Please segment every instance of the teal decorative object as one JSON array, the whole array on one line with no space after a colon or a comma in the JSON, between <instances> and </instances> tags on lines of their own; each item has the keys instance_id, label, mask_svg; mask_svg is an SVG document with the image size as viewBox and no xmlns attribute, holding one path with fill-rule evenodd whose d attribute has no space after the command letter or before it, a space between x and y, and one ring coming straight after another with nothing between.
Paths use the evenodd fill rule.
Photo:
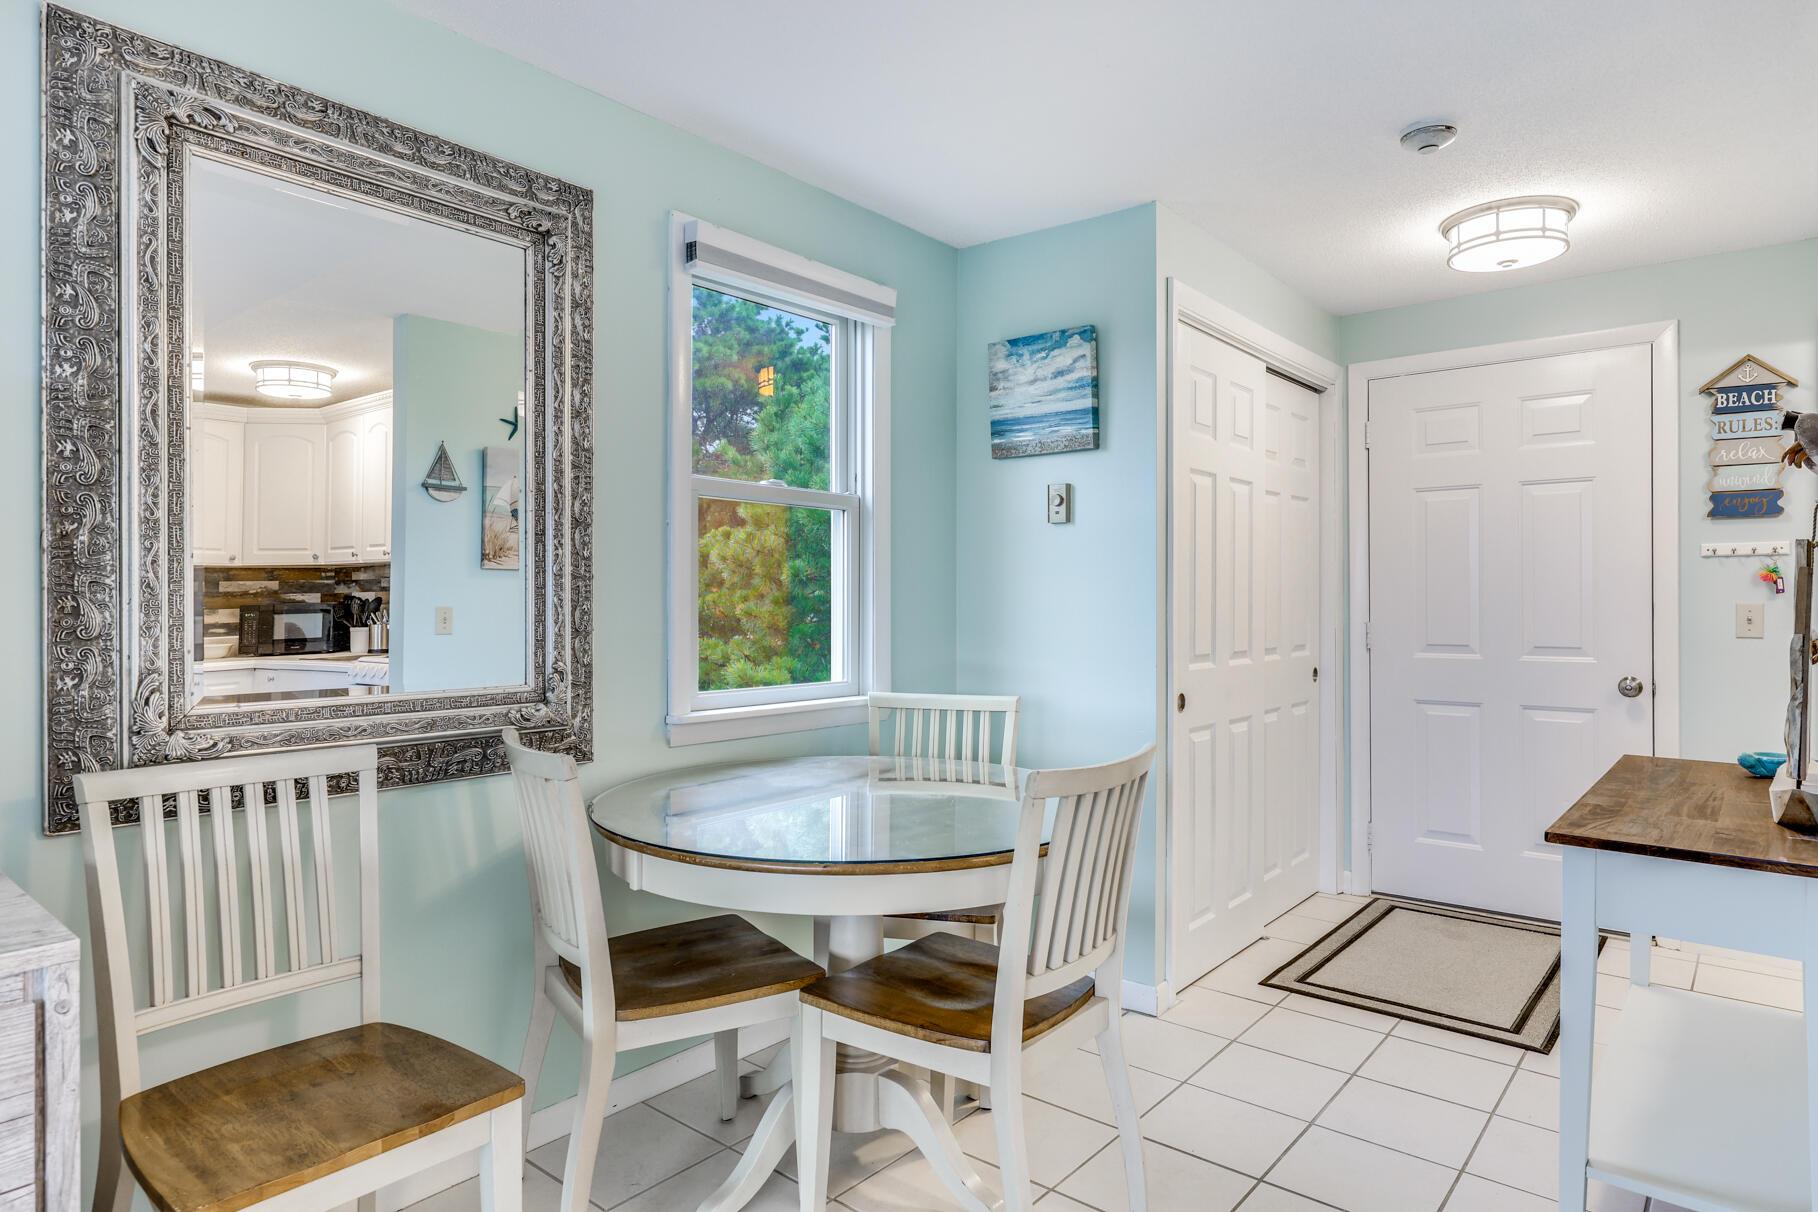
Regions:
<instances>
[{"instance_id":1,"label":"teal decorative object","mask_svg":"<svg viewBox=\"0 0 1818 1212\"><path fill-rule=\"evenodd\" d=\"M1772 778L1778 770L1787 760L1786 754L1775 752L1746 752L1737 757L1738 764L1754 778Z\"/></svg>"}]
</instances>

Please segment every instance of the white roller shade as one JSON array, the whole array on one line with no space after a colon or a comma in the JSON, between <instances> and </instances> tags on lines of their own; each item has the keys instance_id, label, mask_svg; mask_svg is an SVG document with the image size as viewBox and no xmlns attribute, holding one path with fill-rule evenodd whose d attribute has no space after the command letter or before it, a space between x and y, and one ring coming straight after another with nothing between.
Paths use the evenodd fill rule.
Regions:
<instances>
[{"instance_id":1,"label":"white roller shade","mask_svg":"<svg viewBox=\"0 0 1818 1212\"><path fill-rule=\"evenodd\" d=\"M689 270L729 284L744 284L767 295L832 312L874 325L893 325L897 292L890 288L698 220L688 220L684 226L684 260Z\"/></svg>"}]
</instances>

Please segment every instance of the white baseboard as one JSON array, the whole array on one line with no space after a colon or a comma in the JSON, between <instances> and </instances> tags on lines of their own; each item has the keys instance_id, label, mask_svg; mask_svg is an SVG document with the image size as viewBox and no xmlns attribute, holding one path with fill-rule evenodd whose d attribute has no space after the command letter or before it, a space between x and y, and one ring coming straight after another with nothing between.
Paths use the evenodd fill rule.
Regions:
<instances>
[{"instance_id":1,"label":"white baseboard","mask_svg":"<svg viewBox=\"0 0 1818 1212\"><path fill-rule=\"evenodd\" d=\"M1175 1004L1176 999L1170 984L1164 981L1156 985L1148 985L1126 980L1122 985L1124 1008L1155 1018L1169 1009Z\"/></svg>"},{"instance_id":2,"label":"white baseboard","mask_svg":"<svg viewBox=\"0 0 1818 1212\"><path fill-rule=\"evenodd\" d=\"M690 1048L622 1076L615 1076L611 1086L608 1115L653 1097L714 1071L713 1041L709 1038ZM388 1186L378 1193L378 1212L395 1212L478 1175L478 1154L472 1152ZM533 1150L569 1134L576 1108L574 1096L532 1112L529 1127L529 1147ZM740 1056L747 1056L788 1038L790 1022L780 1021L743 1029L740 1033Z\"/></svg>"}]
</instances>

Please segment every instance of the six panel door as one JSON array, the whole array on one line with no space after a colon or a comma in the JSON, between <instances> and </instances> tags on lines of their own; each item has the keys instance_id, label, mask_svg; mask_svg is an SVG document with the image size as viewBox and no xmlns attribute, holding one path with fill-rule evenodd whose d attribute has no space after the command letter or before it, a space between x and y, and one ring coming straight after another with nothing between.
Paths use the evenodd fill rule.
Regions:
<instances>
[{"instance_id":1,"label":"six panel door","mask_svg":"<svg viewBox=\"0 0 1818 1212\"><path fill-rule=\"evenodd\" d=\"M1545 918L1559 916L1560 874L1558 850L1542 841L1544 830L1623 753L1653 753L1651 597L1651 350L1643 345L1373 380L1368 395L1372 860L1374 890ZM1628 676L1645 684L1640 697L1626 698L1617 687Z\"/></svg>"},{"instance_id":2,"label":"six panel door","mask_svg":"<svg viewBox=\"0 0 1818 1212\"><path fill-rule=\"evenodd\" d=\"M1176 331L1172 416L1170 560L1173 689L1170 792L1173 964L1169 979L1180 988L1261 935L1264 925L1315 890L1319 749L1315 672L1319 585L1318 394L1266 371L1262 361L1183 322Z\"/></svg>"}]
</instances>

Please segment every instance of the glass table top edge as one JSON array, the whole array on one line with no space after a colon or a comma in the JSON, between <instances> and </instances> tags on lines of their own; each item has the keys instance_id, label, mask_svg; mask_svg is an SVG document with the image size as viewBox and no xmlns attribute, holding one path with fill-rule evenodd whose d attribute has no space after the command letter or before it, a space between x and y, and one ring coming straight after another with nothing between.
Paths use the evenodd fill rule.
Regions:
<instances>
[{"instance_id":1,"label":"glass table top edge","mask_svg":"<svg viewBox=\"0 0 1818 1212\"><path fill-rule=\"evenodd\" d=\"M878 875L956 871L1010 863L1021 816L1021 794L1029 771L996 763L851 755L816 755L676 769L630 779L589 799L589 822L608 842L624 849L682 863L771 874Z\"/></svg>"}]
</instances>

